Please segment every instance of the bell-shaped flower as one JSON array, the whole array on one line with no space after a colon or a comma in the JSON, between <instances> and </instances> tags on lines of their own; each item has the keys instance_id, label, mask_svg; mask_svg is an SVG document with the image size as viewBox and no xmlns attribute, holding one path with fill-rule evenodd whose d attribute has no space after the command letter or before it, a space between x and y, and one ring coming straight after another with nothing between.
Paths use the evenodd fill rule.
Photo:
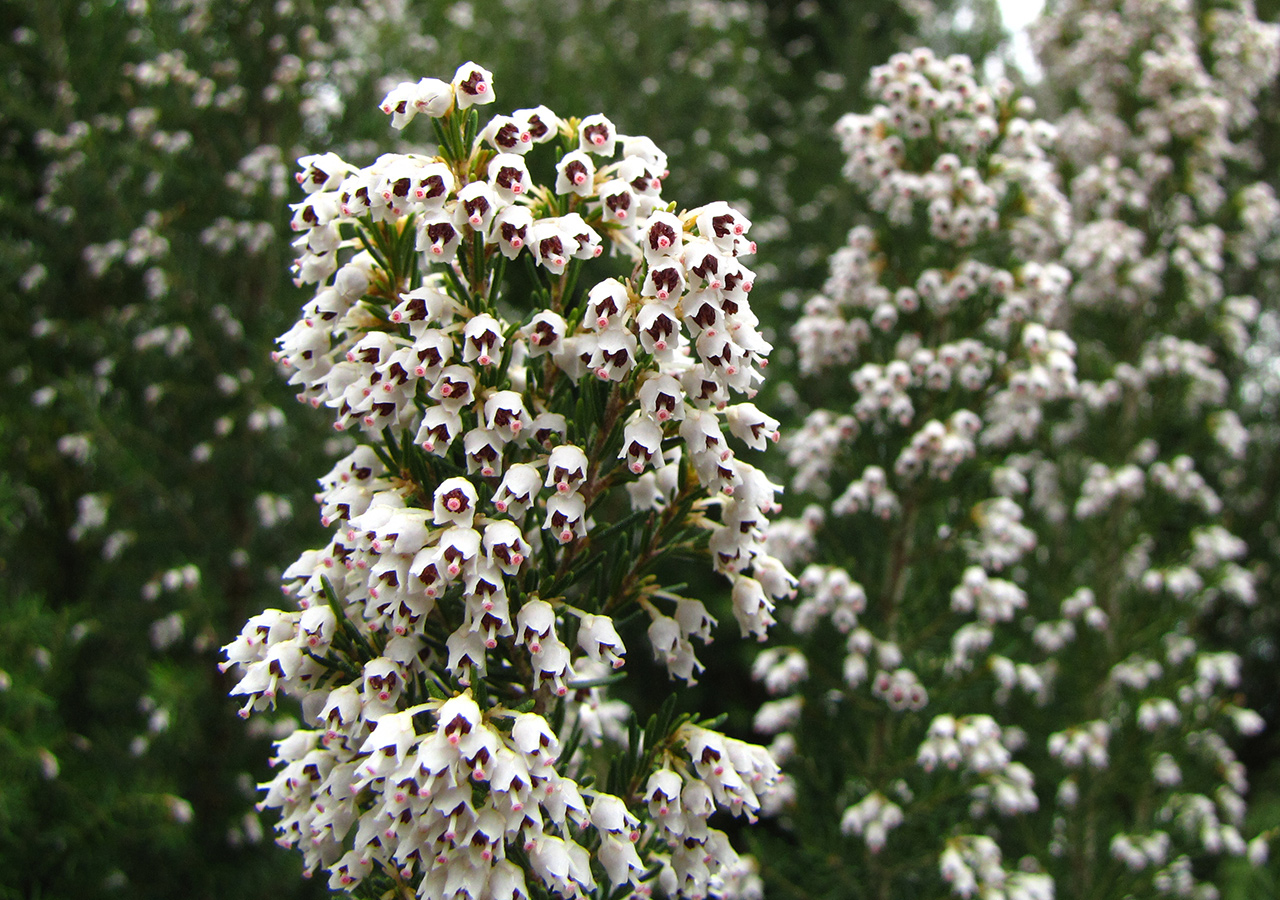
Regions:
<instances>
[{"instance_id":1,"label":"bell-shaped flower","mask_svg":"<svg viewBox=\"0 0 1280 900\"><path fill-rule=\"evenodd\" d=\"M682 257L686 272L692 283L695 278L699 286L712 290L721 290L724 286L722 270L726 270L732 258L723 253L710 241L700 238L692 238L685 241Z\"/></svg>"},{"instance_id":2,"label":"bell-shaped flower","mask_svg":"<svg viewBox=\"0 0 1280 900\"><path fill-rule=\"evenodd\" d=\"M679 259L683 248L683 226L679 218L669 212L655 212L646 218L641 227L641 245L646 260L651 266L659 261L672 258Z\"/></svg>"},{"instance_id":3,"label":"bell-shaped flower","mask_svg":"<svg viewBox=\"0 0 1280 900\"><path fill-rule=\"evenodd\" d=\"M291 204L294 214L291 220L291 228L295 231L301 231L316 227L322 227L327 225L340 215L340 203L338 193L333 191L313 193L300 203Z\"/></svg>"},{"instance_id":4,"label":"bell-shaped flower","mask_svg":"<svg viewBox=\"0 0 1280 900\"><path fill-rule=\"evenodd\" d=\"M508 204L513 203L518 197L527 195L533 184L522 156L508 153L500 153L489 162L490 184L493 191L502 202Z\"/></svg>"},{"instance_id":5,"label":"bell-shaped flower","mask_svg":"<svg viewBox=\"0 0 1280 900\"><path fill-rule=\"evenodd\" d=\"M360 749L361 753L370 754L373 758L365 767L365 771L375 772L379 775L385 775L390 769L402 762L418 738L412 720L415 713L421 711L420 706L411 709L385 715L379 718L375 727Z\"/></svg>"},{"instance_id":6,"label":"bell-shaped flower","mask_svg":"<svg viewBox=\"0 0 1280 900\"><path fill-rule=\"evenodd\" d=\"M559 195L572 193L581 197L591 197L594 193L595 187L594 182L596 170L595 163L590 154L580 150L574 150L564 155L556 165L557 177L554 191Z\"/></svg>"},{"instance_id":7,"label":"bell-shaped flower","mask_svg":"<svg viewBox=\"0 0 1280 900\"><path fill-rule=\"evenodd\" d=\"M493 497L494 506L498 511L516 517L521 516L534 502L542 485L542 476L538 469L526 463L516 463L509 467L505 473L502 481Z\"/></svg>"},{"instance_id":8,"label":"bell-shaped flower","mask_svg":"<svg viewBox=\"0 0 1280 900\"><path fill-rule=\"evenodd\" d=\"M534 222L530 230L529 245L537 263L554 275L562 274L571 257L573 248L565 245L569 237L562 230L558 221L554 219L542 219Z\"/></svg>"},{"instance_id":9,"label":"bell-shaped flower","mask_svg":"<svg viewBox=\"0 0 1280 900\"><path fill-rule=\"evenodd\" d=\"M588 291L586 311L583 322L584 327L593 330L603 331L615 324L620 324L628 303L628 296L626 286L617 279L609 279L596 284Z\"/></svg>"},{"instance_id":10,"label":"bell-shaped flower","mask_svg":"<svg viewBox=\"0 0 1280 900\"><path fill-rule=\"evenodd\" d=\"M464 328L463 362L474 362L481 366L489 366L496 362L504 344L501 323L490 314L482 313L469 319Z\"/></svg>"},{"instance_id":11,"label":"bell-shaped flower","mask_svg":"<svg viewBox=\"0 0 1280 900\"><path fill-rule=\"evenodd\" d=\"M579 149L607 158L614 156L617 137L616 128L610 120L602 114L588 116L581 120L578 131L579 139Z\"/></svg>"},{"instance_id":12,"label":"bell-shaped flower","mask_svg":"<svg viewBox=\"0 0 1280 900\"><path fill-rule=\"evenodd\" d=\"M458 109L466 109L474 105L484 105L493 103L495 99L492 83L492 73L473 62L466 62L456 70L452 83Z\"/></svg>"},{"instance_id":13,"label":"bell-shaped flower","mask_svg":"<svg viewBox=\"0 0 1280 900\"><path fill-rule=\"evenodd\" d=\"M316 653L323 654L330 644L337 629L337 620L334 611L328 605L315 605L304 611L299 619L298 628L299 636L309 649Z\"/></svg>"},{"instance_id":14,"label":"bell-shaped flower","mask_svg":"<svg viewBox=\"0 0 1280 900\"><path fill-rule=\"evenodd\" d=\"M533 420L530 426L530 432L533 442L547 450L551 450L553 446L559 443L567 432L567 424L564 416L558 413L544 412L538 414Z\"/></svg>"},{"instance_id":15,"label":"bell-shaped flower","mask_svg":"<svg viewBox=\"0 0 1280 900\"><path fill-rule=\"evenodd\" d=\"M442 210L456 188L456 180L451 170L445 163L437 161L429 161L424 163L412 173L412 183L408 198L411 206L421 212L434 212Z\"/></svg>"},{"instance_id":16,"label":"bell-shaped flower","mask_svg":"<svg viewBox=\"0 0 1280 900\"><path fill-rule=\"evenodd\" d=\"M394 307L389 317L394 324L442 324L451 321L458 305L445 293L433 284L424 284L421 288L398 295L401 302Z\"/></svg>"},{"instance_id":17,"label":"bell-shaped flower","mask_svg":"<svg viewBox=\"0 0 1280 900\"><path fill-rule=\"evenodd\" d=\"M744 240L751 223L746 217L723 201L717 201L696 210L696 222L699 234L713 243L717 249L724 253L732 254Z\"/></svg>"},{"instance_id":18,"label":"bell-shaped flower","mask_svg":"<svg viewBox=\"0 0 1280 900\"><path fill-rule=\"evenodd\" d=\"M438 455L443 455L454 438L462 430L462 421L458 412L443 406L432 406L423 413L423 420L413 440L426 451Z\"/></svg>"},{"instance_id":19,"label":"bell-shaped flower","mask_svg":"<svg viewBox=\"0 0 1280 900\"><path fill-rule=\"evenodd\" d=\"M683 266L678 260L659 259L650 265L641 289L641 295L646 298L655 297L660 301L671 301L672 303L683 294L686 284Z\"/></svg>"},{"instance_id":20,"label":"bell-shaped flower","mask_svg":"<svg viewBox=\"0 0 1280 900\"><path fill-rule=\"evenodd\" d=\"M490 521L485 527L483 544L486 556L490 559L507 575L515 575L531 551L529 544L525 541L519 527L510 520Z\"/></svg>"},{"instance_id":21,"label":"bell-shaped flower","mask_svg":"<svg viewBox=\"0 0 1280 900\"><path fill-rule=\"evenodd\" d=\"M502 208L494 217L491 224L489 239L496 242L501 253L509 259L515 259L528 242L534 222L533 216L528 207L513 205Z\"/></svg>"},{"instance_id":22,"label":"bell-shaped flower","mask_svg":"<svg viewBox=\"0 0 1280 900\"><path fill-rule=\"evenodd\" d=\"M560 697L566 696L568 692L566 681L573 673L569 649L553 634L540 645L540 650L531 653L531 664L534 674L534 689L538 689L544 681L549 681L555 694Z\"/></svg>"},{"instance_id":23,"label":"bell-shaped flower","mask_svg":"<svg viewBox=\"0 0 1280 900\"><path fill-rule=\"evenodd\" d=\"M595 349L589 364L596 377L603 381L619 382L635 368L637 344L635 336L625 328L617 327L602 332L598 335Z\"/></svg>"},{"instance_id":24,"label":"bell-shaped flower","mask_svg":"<svg viewBox=\"0 0 1280 900\"><path fill-rule=\"evenodd\" d=\"M568 544L576 538L585 538L587 531L585 520L585 502L581 495L576 493L554 495L547 500L546 513L543 528L551 531L560 544Z\"/></svg>"},{"instance_id":25,"label":"bell-shaped flower","mask_svg":"<svg viewBox=\"0 0 1280 900\"><path fill-rule=\"evenodd\" d=\"M477 493L475 488L468 479L459 476L449 478L439 484L434 493L433 512L433 520L435 525L455 525L470 528L474 519Z\"/></svg>"},{"instance_id":26,"label":"bell-shaped flower","mask_svg":"<svg viewBox=\"0 0 1280 900\"><path fill-rule=\"evenodd\" d=\"M461 235L446 212L436 211L422 216L418 221L416 248L419 252L428 252L433 261L450 261L461 241Z\"/></svg>"},{"instance_id":27,"label":"bell-shaped flower","mask_svg":"<svg viewBox=\"0 0 1280 900\"><path fill-rule=\"evenodd\" d=\"M557 350L568 329L567 322L558 314L547 309L536 314L524 331L529 344L529 355L535 358Z\"/></svg>"},{"instance_id":28,"label":"bell-shaped flower","mask_svg":"<svg viewBox=\"0 0 1280 900\"><path fill-rule=\"evenodd\" d=\"M779 437L778 421L763 413L751 403L741 403L727 408L726 419L731 433L743 441L751 448L757 450L765 450L769 441L777 441Z\"/></svg>"},{"instance_id":29,"label":"bell-shaped flower","mask_svg":"<svg viewBox=\"0 0 1280 900\"><path fill-rule=\"evenodd\" d=\"M573 259L588 260L600 256L603 251L602 240L598 232L586 222L579 213L573 212L557 218L556 220L565 239L569 254Z\"/></svg>"},{"instance_id":30,"label":"bell-shaped flower","mask_svg":"<svg viewBox=\"0 0 1280 900\"><path fill-rule=\"evenodd\" d=\"M540 652L544 641L559 642L555 635L555 613L553 607L543 600L537 599L525 603L517 614L516 621L517 625L516 642L527 646L532 654Z\"/></svg>"},{"instance_id":31,"label":"bell-shaped flower","mask_svg":"<svg viewBox=\"0 0 1280 900\"><path fill-rule=\"evenodd\" d=\"M600 185L598 193L601 204L601 213L604 222L631 225L636 219L634 194L629 184L621 179L612 179Z\"/></svg>"},{"instance_id":32,"label":"bell-shaped flower","mask_svg":"<svg viewBox=\"0 0 1280 900\"><path fill-rule=\"evenodd\" d=\"M684 390L680 382L673 375L664 374L646 379L639 390L640 409L652 419L660 424L669 421L678 421L684 417Z\"/></svg>"},{"instance_id":33,"label":"bell-shaped flower","mask_svg":"<svg viewBox=\"0 0 1280 900\"><path fill-rule=\"evenodd\" d=\"M531 422L523 402L523 395L518 392L508 390L495 392L486 399L484 406L485 425L488 429L498 434L501 439L509 442L526 433Z\"/></svg>"},{"instance_id":34,"label":"bell-shaped flower","mask_svg":"<svg viewBox=\"0 0 1280 900\"><path fill-rule=\"evenodd\" d=\"M534 145L532 136L523 123L510 116L500 115L493 117L480 134L481 140L486 141L501 153L520 155L527 153Z\"/></svg>"},{"instance_id":35,"label":"bell-shaped flower","mask_svg":"<svg viewBox=\"0 0 1280 900\"><path fill-rule=\"evenodd\" d=\"M483 234L487 231L494 216L503 203L493 188L486 182L476 181L468 184L459 191L457 197L457 205L454 209L453 222L460 229L467 225L475 231Z\"/></svg>"},{"instance_id":36,"label":"bell-shaped flower","mask_svg":"<svg viewBox=\"0 0 1280 900\"><path fill-rule=\"evenodd\" d=\"M523 130L528 132L535 143L545 143L554 139L558 134L563 124L562 120L550 109L543 104L533 108L513 110L512 117L521 125Z\"/></svg>"},{"instance_id":37,"label":"bell-shaped flower","mask_svg":"<svg viewBox=\"0 0 1280 900\"><path fill-rule=\"evenodd\" d=\"M352 166L341 159L336 153L328 152L320 154L314 154L302 157L297 161L302 170L295 175L297 182L307 194L325 191L333 191L339 188L344 178L353 170Z\"/></svg>"},{"instance_id":38,"label":"bell-shaped flower","mask_svg":"<svg viewBox=\"0 0 1280 900\"><path fill-rule=\"evenodd\" d=\"M483 677L487 670L487 649L485 645L485 636L480 632L471 630L465 622L446 639L447 661L447 669L463 684L471 684L467 670L471 670Z\"/></svg>"},{"instance_id":39,"label":"bell-shaped flower","mask_svg":"<svg viewBox=\"0 0 1280 900\"><path fill-rule=\"evenodd\" d=\"M438 79L432 78L424 78L415 83L411 82L401 83L391 90L379 105L382 112L392 116L392 126L398 130L403 129L416 114L421 113L433 118L442 117L453 104L454 92L450 85Z\"/></svg>"},{"instance_id":40,"label":"bell-shaped flower","mask_svg":"<svg viewBox=\"0 0 1280 900\"><path fill-rule=\"evenodd\" d=\"M445 531L439 539L438 546L449 578L455 578L461 574L466 566L476 558L479 552L481 535L469 526L454 526Z\"/></svg>"},{"instance_id":41,"label":"bell-shaped flower","mask_svg":"<svg viewBox=\"0 0 1280 900\"><path fill-rule=\"evenodd\" d=\"M469 474L479 473L484 478L495 477L501 471L504 441L503 436L493 430L482 428L476 428L467 432L464 439L464 448Z\"/></svg>"},{"instance_id":42,"label":"bell-shaped flower","mask_svg":"<svg viewBox=\"0 0 1280 900\"><path fill-rule=\"evenodd\" d=\"M413 367L413 375L418 378L435 379L452 357L455 348L451 337L436 329L423 328L415 338L410 361Z\"/></svg>"},{"instance_id":43,"label":"bell-shaped flower","mask_svg":"<svg viewBox=\"0 0 1280 900\"><path fill-rule=\"evenodd\" d=\"M555 447L549 456L545 487L554 487L561 496L575 491L584 480L589 468L589 462L585 452L580 448L569 443Z\"/></svg>"},{"instance_id":44,"label":"bell-shaped flower","mask_svg":"<svg viewBox=\"0 0 1280 900\"><path fill-rule=\"evenodd\" d=\"M599 615L586 615L579 621L578 644L595 663L606 663L616 669L624 664L625 647L610 617Z\"/></svg>"},{"instance_id":45,"label":"bell-shaped flower","mask_svg":"<svg viewBox=\"0 0 1280 900\"><path fill-rule=\"evenodd\" d=\"M618 456L627 460L628 467L633 474L639 474L654 461L655 454L661 462L661 445L663 438L662 429L653 421L638 412L627 424L624 431L622 448Z\"/></svg>"},{"instance_id":46,"label":"bell-shaped flower","mask_svg":"<svg viewBox=\"0 0 1280 900\"><path fill-rule=\"evenodd\" d=\"M738 575L734 580L732 594L733 610L744 637L749 634L756 636L761 641L766 640L768 628L775 622L771 614L774 607L757 580L746 576Z\"/></svg>"},{"instance_id":47,"label":"bell-shaped flower","mask_svg":"<svg viewBox=\"0 0 1280 900\"><path fill-rule=\"evenodd\" d=\"M474 400L475 374L469 367L461 365L451 365L442 370L439 378L428 393L429 397L438 401L444 407L455 414Z\"/></svg>"},{"instance_id":48,"label":"bell-shaped flower","mask_svg":"<svg viewBox=\"0 0 1280 900\"><path fill-rule=\"evenodd\" d=\"M404 675L402 667L394 661L385 657L376 657L365 664L363 668L362 695L363 711L364 718L369 721L375 721L382 716L393 711L403 689Z\"/></svg>"}]
</instances>

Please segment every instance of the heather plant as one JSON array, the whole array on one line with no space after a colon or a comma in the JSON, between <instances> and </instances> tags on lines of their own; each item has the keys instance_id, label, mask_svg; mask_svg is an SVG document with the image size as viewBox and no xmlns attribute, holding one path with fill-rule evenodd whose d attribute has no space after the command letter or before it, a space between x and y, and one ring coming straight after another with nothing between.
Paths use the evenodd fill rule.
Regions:
<instances>
[{"instance_id":1,"label":"heather plant","mask_svg":"<svg viewBox=\"0 0 1280 900\"><path fill-rule=\"evenodd\" d=\"M750 308L749 220L723 202L681 211L661 196L668 158L648 137L623 135L603 114L565 120L543 105L480 121L479 108L495 102L492 73L468 62L447 82L429 77L393 87L380 105L397 130L430 120L437 143L430 151L385 154L361 168L329 152L302 158L298 180L307 196L294 206L295 279L316 292L277 345L301 400L324 409L355 445L320 481L320 522L335 532L326 547L304 553L283 575L294 608L257 614L225 651L246 718L288 696L301 702L304 724L277 744L278 775L265 785L264 805L280 808L279 842L299 846L308 873L326 869L330 887L381 895L504 897L652 889L698 897L750 889L726 836L706 821L716 809L755 818L778 773L766 750L725 736L666 701L642 730L627 705L608 696L631 647L644 638L672 678L692 684L701 668L693 643L710 641L715 618L669 578L674 560L701 555L731 581L732 609L743 634L764 638L776 600L790 595L794 579L762 546L777 487L736 453L733 444L763 450L778 424L749 403L769 351Z\"/></svg>"},{"instance_id":2,"label":"heather plant","mask_svg":"<svg viewBox=\"0 0 1280 900\"><path fill-rule=\"evenodd\" d=\"M853 186L875 214L832 259L832 277L793 331L803 368L832 400L812 412L790 452L793 485L818 501L770 530L775 554L799 566L802 598L789 624L801 641L761 655L757 674L775 695L756 720L791 761L789 822L807 865L764 872L784 889L820 871L875 897L929 889L964 896L1216 896L1218 878L1206 860L1233 855L1265 860L1269 832L1248 838L1245 775L1231 742L1262 727L1262 718L1240 705L1240 657L1222 644L1214 625L1255 602L1253 579L1221 499L1246 451L1233 389L1258 302L1229 294L1273 229L1265 185L1237 179L1250 158L1229 136L1249 124L1248 98L1274 73L1274 34L1241 7L1209 16L1203 36L1187 10L1132 8L1095 20L1074 6L1056 13L1060 56L1047 55L1049 83L1084 105L1055 125L1029 121L1030 105L999 84L983 89L962 60L900 54L872 75L882 105L840 124ZM820 863L850 841L862 846L832 873ZM1200 39L1211 44L1219 82L1198 68Z\"/></svg>"},{"instance_id":3,"label":"heather plant","mask_svg":"<svg viewBox=\"0 0 1280 900\"><path fill-rule=\"evenodd\" d=\"M0 577L16 609L3 623L3 720L12 764L1 794L4 854L17 896L60 893L219 896L269 889L301 891L288 855L262 845L270 830L253 807L270 740L295 726L260 715L244 730L224 700L231 682L211 665L218 647L277 596L281 564L321 540L322 529L303 514L315 489L293 473L326 470L349 449L320 419L296 404L265 351L301 300L285 265L293 161L323 146L352 158L373 157L375 143L399 150L374 104L398 67L455 68L461 48L482 42L500 63L508 101L517 91L557 106L608 107L616 117L680 150L680 196L761 198L739 173L764 168L769 147L751 127L746 99L764 98L777 61L749 4L582 4L568 28L561 3L510 3L483 9L468 3L54 3L6 4L0 161L4 210L0 259L4 375L13 397L0 411Z\"/></svg>"},{"instance_id":4,"label":"heather plant","mask_svg":"<svg viewBox=\"0 0 1280 900\"><path fill-rule=\"evenodd\" d=\"M1046 414L1075 393L1075 344L1054 325L1070 279L1054 259L1067 235L1068 211L1046 150L1055 133L1006 82L982 85L967 58L917 50L872 71L872 92L880 102L868 115L847 115L836 127L848 159L845 172L872 214L831 258L831 277L792 329L802 372L827 402L809 413L788 454L794 489L816 500L799 519L776 522L769 535L776 554L799 565L802 598L788 622L801 644L768 650L757 659L757 675L777 698L760 709L756 727L777 734L774 750L793 761L794 808L789 814L804 865L817 871L842 833L862 848L848 856L860 894L882 897L923 890L1008 890L1011 896L1047 896L1053 885L1041 864L1025 866L993 837L993 823L1020 819L1038 808L1033 772L1016 754L1027 732L1003 713L1005 702L1046 702L1053 674L1015 655L1029 594L1020 571L1037 540L1023 520ZM800 878L801 866L781 868L780 879ZM839 748L818 757L814 746Z\"/></svg>"}]
</instances>

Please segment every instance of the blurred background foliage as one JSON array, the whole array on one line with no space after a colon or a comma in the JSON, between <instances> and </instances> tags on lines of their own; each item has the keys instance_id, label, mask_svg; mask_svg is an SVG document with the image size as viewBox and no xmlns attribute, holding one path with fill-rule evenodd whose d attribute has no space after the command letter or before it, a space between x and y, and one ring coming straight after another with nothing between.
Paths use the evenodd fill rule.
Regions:
<instances>
[{"instance_id":1,"label":"blurred background foliage","mask_svg":"<svg viewBox=\"0 0 1280 900\"><path fill-rule=\"evenodd\" d=\"M862 108L866 72L896 51L919 44L987 59L1003 38L991 0L541 0L318 2L303 0L0 0L0 361L6 396L0 407L0 708L0 897L302 897L327 893L300 878L297 855L275 848L253 805L268 768L270 728L237 720L215 652L250 615L275 602L279 571L322 538L311 497L315 478L346 445L294 402L268 353L306 297L289 282L288 211L297 157L330 149L361 165L389 149L426 141L418 122L397 137L375 105L391 84L428 75L446 78L468 58L493 70L500 111L545 103L563 116L605 112L624 133L649 135L671 155L669 193L688 207L724 198L747 210L760 245L755 306L779 347L762 406L785 419L789 398L775 387L791 369L784 333L798 303L823 282L827 258L856 219L831 126L843 112ZM751 651L723 641L689 707L712 695L744 738L759 700L745 675ZM1261 459L1250 515L1259 554L1277 559L1276 490L1280 461ZM1251 656L1255 703L1275 722L1275 622L1267 619ZM1253 426L1274 429L1276 389L1260 379ZM1275 738L1264 736L1250 759L1260 774L1275 752ZM1280 784L1271 772L1259 813L1276 808ZM1263 127L1277 134L1280 108L1273 89ZM1272 327L1273 346L1258 351L1259 369L1274 355L1280 327Z\"/></svg>"}]
</instances>

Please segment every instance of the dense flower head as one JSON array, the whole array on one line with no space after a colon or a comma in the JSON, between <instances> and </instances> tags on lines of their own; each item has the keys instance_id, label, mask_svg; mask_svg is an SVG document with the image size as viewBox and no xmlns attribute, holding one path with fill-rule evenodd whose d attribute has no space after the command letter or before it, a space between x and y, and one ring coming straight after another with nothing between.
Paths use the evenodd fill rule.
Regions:
<instances>
[{"instance_id":1,"label":"dense flower head","mask_svg":"<svg viewBox=\"0 0 1280 900\"><path fill-rule=\"evenodd\" d=\"M281 840L302 849L308 870L328 869L331 887L351 889L373 875L415 886L420 896L529 897L528 878L566 899L594 889L601 870L612 884L634 886L658 861L671 890L700 899L736 859L723 834L705 824L715 808L755 818L779 774L767 752L684 721L626 747L626 705L606 700L609 672L624 668L628 650L617 624L629 608L648 616L650 645L673 677L692 682L701 668L692 641L709 642L714 621L701 602L664 590L651 570L672 548L711 545L713 566L732 581L733 614L743 632L764 639L776 601L791 596L795 579L764 548L764 531L779 488L737 454L777 439L777 423L751 404L770 350L750 309L749 220L724 203L681 211L661 194L667 159L648 139L623 135L608 118L562 119L544 106L480 123L474 107L495 102L491 73L469 62L449 82L427 79L393 88L381 106L399 129L419 115L434 122L436 151L384 154L363 168L326 153L303 160L307 198L295 206L295 281L317 289L275 354L304 402L327 411L357 447L321 481L316 498L333 540L288 568L284 588L300 609L257 616L225 653L243 674L233 693L246 698L243 714L270 708L285 694L301 699L307 726L281 745L281 768L263 804L282 809ZM591 758L568 750L542 712L568 721L573 748L608 740L681 783L682 814L664 813L659 831L646 830L649 810L624 783L614 794L580 781ZM505 289L507 263L524 267L534 287L527 297ZM559 165L539 146L559 142Z\"/></svg>"}]
</instances>

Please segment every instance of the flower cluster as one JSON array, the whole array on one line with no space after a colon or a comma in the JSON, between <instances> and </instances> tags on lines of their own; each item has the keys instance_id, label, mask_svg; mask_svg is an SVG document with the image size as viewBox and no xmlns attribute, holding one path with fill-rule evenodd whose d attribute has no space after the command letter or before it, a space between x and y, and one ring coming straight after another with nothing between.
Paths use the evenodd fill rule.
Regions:
<instances>
[{"instance_id":1,"label":"flower cluster","mask_svg":"<svg viewBox=\"0 0 1280 900\"><path fill-rule=\"evenodd\" d=\"M709 641L715 621L701 602L664 589L653 569L671 555L703 551L732 583L733 611L743 633L764 638L775 602L792 594L794 579L763 547L777 487L737 454L730 437L755 450L777 439L777 422L733 395L753 395L769 351L750 307L749 220L722 202L679 213L660 194L668 160L648 138L621 135L604 115L565 121L544 106L496 116L482 127L475 108L494 102L491 73L469 62L448 82L430 78L393 88L380 106L400 130L421 115L434 123L438 153L387 154L361 169L328 152L304 157L298 178L307 198L295 205L296 279L317 289L275 354L306 404L331 410L336 428L360 441L320 482L321 520L335 532L326 547L307 552L284 573L284 587L299 609L257 615L226 649L227 663L240 665L244 715L272 707L282 694L300 698L308 726L279 744L280 771L262 803L282 809L281 841L301 847L309 871L328 869L331 886L351 889L374 874L421 896L528 897L532 878L557 897L580 896L601 879L638 888L655 862L663 864L662 884L688 897L703 897L736 857L706 819L716 808L754 817L779 774L767 752L671 717L622 749L629 768L606 791L582 781L591 760L576 748L623 736L628 709L602 694L627 657L619 622L632 609L648 616L651 648L673 677L692 682L700 667L691 640ZM580 287L589 270L624 258L631 272ZM509 291L503 279L508 263L523 266L532 292ZM554 187L534 176L554 172Z\"/></svg>"},{"instance_id":2,"label":"flower cluster","mask_svg":"<svg viewBox=\"0 0 1280 900\"><path fill-rule=\"evenodd\" d=\"M983 829L986 818L1031 814L1039 808L1032 771L1012 755L1026 743L1025 730L1000 725L994 714L1017 692L1045 704L1054 674L1051 667L1016 661L996 651L1021 631L1016 622L1029 605L1019 572L1040 541L1027 522L1027 496L1039 455L1026 451L1046 436L1046 415L1077 394L1074 341L1056 325L1071 280L1054 256L1067 234L1069 209L1048 155L1054 128L1027 118L1033 107L1006 83L982 86L964 57L941 59L922 49L873 70L871 88L879 103L869 115L846 115L836 127L848 156L846 174L877 216L853 229L833 258L825 292L809 301L793 330L802 371L825 382L823 407L812 411L789 448L797 489L832 488L828 508L774 527L770 538L782 558L812 560L800 575L802 599L789 623L801 641L815 641L830 627L843 643L841 706L875 717L869 748L853 751L841 828L877 856L892 851L895 833L953 794L945 773L960 772L971 825L959 825L942 852L944 878L964 897L977 888L976 876L950 878L952 847L979 840L962 829ZM802 706L817 701L803 680L819 662L811 655L793 678L762 672L776 699L756 723L806 752ZM974 468L993 456L1002 463L985 479ZM928 577L911 565L921 553L929 554ZM917 763L917 772L902 781L902 758ZM1027 875L1029 889L1041 890L1048 877ZM978 678L988 686L985 701L972 697ZM997 853L992 883L1004 883Z\"/></svg>"},{"instance_id":3,"label":"flower cluster","mask_svg":"<svg viewBox=\"0 0 1280 900\"><path fill-rule=\"evenodd\" d=\"M770 530L773 552L801 571L801 601L789 622L798 647L777 650L758 674L777 698L761 709L756 725L821 773L796 787L801 802L838 784L844 833L865 846L868 893L893 892L926 876L924 833L944 836L930 857L956 896L1213 895L1189 862L1207 855L1265 856L1268 833L1249 840L1244 829L1244 771L1226 736L1256 733L1263 721L1229 694L1241 684L1241 659L1215 636L1213 621L1237 623L1259 593L1224 514L1250 451L1248 434L1230 408L1260 305L1248 294L1250 262L1273 230L1268 191L1233 176L1254 151L1243 132L1259 81L1274 78L1280 35L1242 2L1201 17L1186 3L1137 2L1056 7L1045 28L1051 84L1084 97L1085 105L1056 126L1026 121L1031 109L1005 85L980 86L965 60L901 53L873 73L874 111L840 121L849 178L872 212L831 259L831 277L793 329L800 368L821 400L788 450L796 487L820 502ZM818 724L819 713L859 721L857 731ZM1092 861L1107 858L1125 874L1108 882ZM1215 80L1234 66L1251 72L1230 86ZM1137 790L1147 799L1136 809L1113 801ZM796 815L800 841L823 839ZM844 750L841 761L826 762L832 741Z\"/></svg>"}]
</instances>

